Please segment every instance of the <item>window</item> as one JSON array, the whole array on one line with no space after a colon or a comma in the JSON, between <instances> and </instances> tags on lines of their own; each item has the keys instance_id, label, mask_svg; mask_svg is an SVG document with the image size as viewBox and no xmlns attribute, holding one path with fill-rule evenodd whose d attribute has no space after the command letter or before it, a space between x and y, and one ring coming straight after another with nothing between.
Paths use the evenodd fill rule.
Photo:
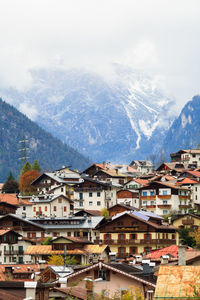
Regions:
<instances>
[{"instance_id":1,"label":"window","mask_svg":"<svg viewBox=\"0 0 200 300\"><path fill-rule=\"evenodd\" d=\"M196 201L197 199L197 194L195 197Z\"/></svg>"},{"instance_id":2,"label":"window","mask_svg":"<svg viewBox=\"0 0 200 300\"><path fill-rule=\"evenodd\" d=\"M119 240L123 240L124 242L125 238L125 235L123 234L119 234Z\"/></svg>"},{"instance_id":3,"label":"window","mask_svg":"<svg viewBox=\"0 0 200 300\"><path fill-rule=\"evenodd\" d=\"M47 211L47 206L45 206L45 211Z\"/></svg>"},{"instance_id":4,"label":"window","mask_svg":"<svg viewBox=\"0 0 200 300\"><path fill-rule=\"evenodd\" d=\"M101 192L97 192L97 197L100 197L101 196Z\"/></svg>"},{"instance_id":5,"label":"window","mask_svg":"<svg viewBox=\"0 0 200 300\"><path fill-rule=\"evenodd\" d=\"M151 201L151 205L154 205L154 201Z\"/></svg>"},{"instance_id":6,"label":"window","mask_svg":"<svg viewBox=\"0 0 200 300\"><path fill-rule=\"evenodd\" d=\"M167 204L167 200L163 200L163 204Z\"/></svg>"},{"instance_id":7,"label":"window","mask_svg":"<svg viewBox=\"0 0 200 300\"><path fill-rule=\"evenodd\" d=\"M195 191L197 192L197 187L195 187Z\"/></svg>"},{"instance_id":8,"label":"window","mask_svg":"<svg viewBox=\"0 0 200 300\"><path fill-rule=\"evenodd\" d=\"M145 191L143 191L142 194L142 196L147 196L147 192Z\"/></svg>"},{"instance_id":9,"label":"window","mask_svg":"<svg viewBox=\"0 0 200 300\"><path fill-rule=\"evenodd\" d=\"M82 200L83 198L83 193L81 193L83 192L79 193L79 199Z\"/></svg>"},{"instance_id":10,"label":"window","mask_svg":"<svg viewBox=\"0 0 200 300\"><path fill-rule=\"evenodd\" d=\"M64 190L62 186L61 191L62 193Z\"/></svg>"},{"instance_id":11,"label":"window","mask_svg":"<svg viewBox=\"0 0 200 300\"><path fill-rule=\"evenodd\" d=\"M195 158L197 156L194 154L192 154L192 157Z\"/></svg>"},{"instance_id":12,"label":"window","mask_svg":"<svg viewBox=\"0 0 200 300\"><path fill-rule=\"evenodd\" d=\"M33 211L36 212L36 207L33 207Z\"/></svg>"},{"instance_id":13,"label":"window","mask_svg":"<svg viewBox=\"0 0 200 300\"><path fill-rule=\"evenodd\" d=\"M137 238L136 234L130 234L130 239L133 240Z\"/></svg>"},{"instance_id":14,"label":"window","mask_svg":"<svg viewBox=\"0 0 200 300\"><path fill-rule=\"evenodd\" d=\"M109 280L109 274L107 274L111 271L107 270L107 271L103 269L102 270L98 270L98 278L102 278L102 280L110 281Z\"/></svg>"},{"instance_id":15,"label":"window","mask_svg":"<svg viewBox=\"0 0 200 300\"><path fill-rule=\"evenodd\" d=\"M79 204L82 208L83 206L83 201L80 201Z\"/></svg>"},{"instance_id":16,"label":"window","mask_svg":"<svg viewBox=\"0 0 200 300\"><path fill-rule=\"evenodd\" d=\"M168 193L168 191L167 190L163 190L163 195L167 195Z\"/></svg>"},{"instance_id":17,"label":"window","mask_svg":"<svg viewBox=\"0 0 200 300\"><path fill-rule=\"evenodd\" d=\"M154 195L154 191L151 191L150 194L152 197Z\"/></svg>"},{"instance_id":18,"label":"window","mask_svg":"<svg viewBox=\"0 0 200 300\"><path fill-rule=\"evenodd\" d=\"M137 252L137 247L130 247L130 254L136 254Z\"/></svg>"},{"instance_id":19,"label":"window","mask_svg":"<svg viewBox=\"0 0 200 300\"><path fill-rule=\"evenodd\" d=\"M145 251L143 252L150 253L151 249L151 247L145 247L144 250Z\"/></svg>"},{"instance_id":20,"label":"window","mask_svg":"<svg viewBox=\"0 0 200 300\"><path fill-rule=\"evenodd\" d=\"M66 206L64 206L64 212L68 211L67 210Z\"/></svg>"},{"instance_id":21,"label":"window","mask_svg":"<svg viewBox=\"0 0 200 300\"><path fill-rule=\"evenodd\" d=\"M39 212L41 212L41 207L39 207Z\"/></svg>"},{"instance_id":22,"label":"window","mask_svg":"<svg viewBox=\"0 0 200 300\"><path fill-rule=\"evenodd\" d=\"M26 207L24 205L23 208L24 212L26 209Z\"/></svg>"},{"instance_id":23,"label":"window","mask_svg":"<svg viewBox=\"0 0 200 300\"><path fill-rule=\"evenodd\" d=\"M101 205L101 201L97 201L97 206L100 206Z\"/></svg>"},{"instance_id":24,"label":"window","mask_svg":"<svg viewBox=\"0 0 200 300\"><path fill-rule=\"evenodd\" d=\"M67 236L70 237L71 236L71 232L67 232Z\"/></svg>"},{"instance_id":25,"label":"window","mask_svg":"<svg viewBox=\"0 0 200 300\"><path fill-rule=\"evenodd\" d=\"M168 210L163 210L163 215L166 215L168 212Z\"/></svg>"},{"instance_id":26,"label":"window","mask_svg":"<svg viewBox=\"0 0 200 300\"><path fill-rule=\"evenodd\" d=\"M54 211L57 211L55 210L57 209L55 205L53 208Z\"/></svg>"},{"instance_id":27,"label":"window","mask_svg":"<svg viewBox=\"0 0 200 300\"><path fill-rule=\"evenodd\" d=\"M104 239L106 240L110 240L110 234L104 234Z\"/></svg>"},{"instance_id":28,"label":"window","mask_svg":"<svg viewBox=\"0 0 200 300\"><path fill-rule=\"evenodd\" d=\"M89 201L89 206L92 206L93 204L93 202L91 201Z\"/></svg>"},{"instance_id":29,"label":"window","mask_svg":"<svg viewBox=\"0 0 200 300\"><path fill-rule=\"evenodd\" d=\"M124 254L126 250L126 248L124 247L119 247L118 250L119 255L120 254Z\"/></svg>"},{"instance_id":30,"label":"window","mask_svg":"<svg viewBox=\"0 0 200 300\"><path fill-rule=\"evenodd\" d=\"M93 196L92 192L89 192L89 197L92 197Z\"/></svg>"},{"instance_id":31,"label":"window","mask_svg":"<svg viewBox=\"0 0 200 300\"><path fill-rule=\"evenodd\" d=\"M4 255L4 263L6 263L6 257Z\"/></svg>"},{"instance_id":32,"label":"window","mask_svg":"<svg viewBox=\"0 0 200 300\"><path fill-rule=\"evenodd\" d=\"M143 201L143 205L147 205L147 201Z\"/></svg>"},{"instance_id":33,"label":"window","mask_svg":"<svg viewBox=\"0 0 200 300\"><path fill-rule=\"evenodd\" d=\"M62 198L59 198L58 201L58 203L62 203Z\"/></svg>"}]
</instances>

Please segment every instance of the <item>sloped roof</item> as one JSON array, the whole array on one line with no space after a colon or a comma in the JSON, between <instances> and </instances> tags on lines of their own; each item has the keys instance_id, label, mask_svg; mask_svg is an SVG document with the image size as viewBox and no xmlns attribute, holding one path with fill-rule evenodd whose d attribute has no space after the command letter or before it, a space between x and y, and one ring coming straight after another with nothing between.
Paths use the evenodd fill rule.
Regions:
<instances>
[{"instance_id":1,"label":"sloped roof","mask_svg":"<svg viewBox=\"0 0 200 300\"><path fill-rule=\"evenodd\" d=\"M151 251L151 253L145 256L145 258L158 261L162 259L160 258L164 255L168 255L170 256L170 260L178 260L178 247L177 245L173 245L160 249ZM187 249L186 250L186 262L190 260L194 259L198 257L200 257L200 252L199 250L191 249L193 248L189 248Z\"/></svg>"},{"instance_id":2,"label":"sloped roof","mask_svg":"<svg viewBox=\"0 0 200 300\"><path fill-rule=\"evenodd\" d=\"M186 172L194 176L195 177L200 178L200 172L198 171L193 170L195 171L191 171L187 170Z\"/></svg>"},{"instance_id":3,"label":"sloped roof","mask_svg":"<svg viewBox=\"0 0 200 300\"><path fill-rule=\"evenodd\" d=\"M126 267L129 269L123 269L116 267L120 264L104 263L100 262L96 264L94 264L84 269L76 272L68 276L67 278L72 278L91 270L94 269L100 268L101 269L102 267L115 272L120 273L120 274L133 279L137 281L141 282L150 286L154 288L155 286L155 281L153 277L152 278L148 278L144 276L138 272L135 271L137 270L133 267L131 267L132 268L132 272L130 272L130 267L130 266Z\"/></svg>"},{"instance_id":4,"label":"sloped roof","mask_svg":"<svg viewBox=\"0 0 200 300\"><path fill-rule=\"evenodd\" d=\"M197 300L197 296L195 299L195 287L198 291L200 287L200 266L160 266L154 297L154 299L181 299L185 298L189 299L190 297Z\"/></svg>"},{"instance_id":5,"label":"sloped roof","mask_svg":"<svg viewBox=\"0 0 200 300\"><path fill-rule=\"evenodd\" d=\"M25 253L27 255L57 255L64 254L64 250L52 250L52 245L31 245L33 246L28 246ZM67 250L67 254L72 255L79 255L86 254L84 250L75 249L73 250Z\"/></svg>"},{"instance_id":6,"label":"sloped roof","mask_svg":"<svg viewBox=\"0 0 200 300\"><path fill-rule=\"evenodd\" d=\"M181 181L177 182L176 185L192 184L200 184L200 182L198 182L189 178L185 177L187 178L185 178Z\"/></svg>"},{"instance_id":7,"label":"sloped roof","mask_svg":"<svg viewBox=\"0 0 200 300\"><path fill-rule=\"evenodd\" d=\"M91 253L100 254L109 246L105 245L85 245L84 248L85 252L86 250L87 252L93 254Z\"/></svg>"},{"instance_id":8,"label":"sloped roof","mask_svg":"<svg viewBox=\"0 0 200 300\"><path fill-rule=\"evenodd\" d=\"M19 205L19 201L16 195L17 194L13 194L3 193L4 194L0 194L0 202L4 202L8 203L12 205L18 206Z\"/></svg>"}]
</instances>

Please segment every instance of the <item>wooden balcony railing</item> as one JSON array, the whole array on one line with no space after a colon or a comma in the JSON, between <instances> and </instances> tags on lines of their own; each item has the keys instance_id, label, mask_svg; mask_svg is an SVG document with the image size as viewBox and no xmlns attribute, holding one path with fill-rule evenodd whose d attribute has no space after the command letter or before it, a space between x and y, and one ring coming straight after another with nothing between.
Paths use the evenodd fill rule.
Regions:
<instances>
[{"instance_id":1,"label":"wooden balcony railing","mask_svg":"<svg viewBox=\"0 0 200 300\"><path fill-rule=\"evenodd\" d=\"M171 195L158 195L157 197L161 199L171 199Z\"/></svg>"},{"instance_id":2,"label":"wooden balcony railing","mask_svg":"<svg viewBox=\"0 0 200 300\"><path fill-rule=\"evenodd\" d=\"M194 220L193 219L189 219L187 220L182 220L182 224L185 225L194 225Z\"/></svg>"},{"instance_id":3,"label":"wooden balcony railing","mask_svg":"<svg viewBox=\"0 0 200 300\"><path fill-rule=\"evenodd\" d=\"M179 208L182 209L188 209L192 207L192 205L190 204L187 204L183 205L179 205Z\"/></svg>"},{"instance_id":4,"label":"wooden balcony railing","mask_svg":"<svg viewBox=\"0 0 200 300\"><path fill-rule=\"evenodd\" d=\"M114 245L148 245L152 244L159 245L167 245L167 244L171 245L176 244L176 240L172 239L136 239L129 239L121 240L117 239L103 240L97 239L99 240L94 240L94 243L97 244Z\"/></svg>"},{"instance_id":5,"label":"wooden balcony railing","mask_svg":"<svg viewBox=\"0 0 200 300\"><path fill-rule=\"evenodd\" d=\"M179 195L179 200L190 200L190 195Z\"/></svg>"},{"instance_id":6,"label":"wooden balcony railing","mask_svg":"<svg viewBox=\"0 0 200 300\"><path fill-rule=\"evenodd\" d=\"M172 205L170 204L158 204L157 207L159 208L163 208L170 209Z\"/></svg>"},{"instance_id":7,"label":"wooden balcony railing","mask_svg":"<svg viewBox=\"0 0 200 300\"><path fill-rule=\"evenodd\" d=\"M150 196L141 196L140 199L143 200L155 200L156 199L156 195L151 195L153 196L148 195Z\"/></svg>"},{"instance_id":8,"label":"wooden balcony railing","mask_svg":"<svg viewBox=\"0 0 200 300\"><path fill-rule=\"evenodd\" d=\"M17 250L6 250L5 252L4 250L4 255L23 255L24 253L24 252L22 249L21 251Z\"/></svg>"}]
</instances>

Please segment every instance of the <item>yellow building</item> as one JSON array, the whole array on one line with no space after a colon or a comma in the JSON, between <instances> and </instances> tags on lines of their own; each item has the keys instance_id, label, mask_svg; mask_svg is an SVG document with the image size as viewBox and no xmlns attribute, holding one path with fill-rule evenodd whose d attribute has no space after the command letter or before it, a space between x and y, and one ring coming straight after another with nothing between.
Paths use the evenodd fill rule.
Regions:
<instances>
[{"instance_id":1,"label":"yellow building","mask_svg":"<svg viewBox=\"0 0 200 300\"><path fill-rule=\"evenodd\" d=\"M173 221L173 225L178 228L191 228L195 230L198 230L196 229L200 228L200 216L188 213L188 214L183 215L178 217Z\"/></svg>"},{"instance_id":2,"label":"yellow building","mask_svg":"<svg viewBox=\"0 0 200 300\"><path fill-rule=\"evenodd\" d=\"M95 242L109 245L111 252L116 252L118 257L121 258L129 257L130 255L148 253L154 249L158 249L172 245L177 244L178 238L177 228L171 225L163 225L162 223L163 219L155 214L144 211L137 212L135 211L126 211L111 218L112 219L98 228L100 231L100 239L97 239Z\"/></svg>"}]
</instances>

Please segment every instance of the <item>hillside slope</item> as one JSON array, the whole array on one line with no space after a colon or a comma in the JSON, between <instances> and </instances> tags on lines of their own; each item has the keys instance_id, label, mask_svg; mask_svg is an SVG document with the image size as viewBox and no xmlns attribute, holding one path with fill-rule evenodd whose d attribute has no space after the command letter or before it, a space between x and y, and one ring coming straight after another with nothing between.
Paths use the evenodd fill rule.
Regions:
<instances>
[{"instance_id":1,"label":"hillside slope","mask_svg":"<svg viewBox=\"0 0 200 300\"><path fill-rule=\"evenodd\" d=\"M167 156L168 158L170 153L175 152L181 149L187 149L196 148L200 143L200 96L199 95L192 97L192 100L187 103L182 110L178 118L176 118L166 135L163 145L163 149L165 149L166 158Z\"/></svg>"},{"instance_id":2,"label":"hillside slope","mask_svg":"<svg viewBox=\"0 0 200 300\"><path fill-rule=\"evenodd\" d=\"M19 159L20 157L20 140L22 140L24 134L27 140L27 144L29 161L31 162L37 158L43 170L50 170L62 167L62 165L70 165L74 168L81 170L88 166L90 161L82 155L53 136L41 128L12 106L6 103L0 98L0 182L4 181L10 170L12 171L15 176L18 175L21 164Z\"/></svg>"}]
</instances>

